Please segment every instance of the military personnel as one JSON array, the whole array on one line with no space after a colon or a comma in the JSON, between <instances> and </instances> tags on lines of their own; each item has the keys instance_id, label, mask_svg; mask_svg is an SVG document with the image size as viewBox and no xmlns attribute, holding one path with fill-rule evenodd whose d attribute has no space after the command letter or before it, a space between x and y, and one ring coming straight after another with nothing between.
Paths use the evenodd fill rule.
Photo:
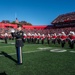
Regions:
<instances>
[{"instance_id":1,"label":"military personnel","mask_svg":"<svg viewBox=\"0 0 75 75\"><path fill-rule=\"evenodd\" d=\"M22 64L22 48L24 45L23 41L23 37L24 33L23 34L22 28L23 27L19 26L18 25L17 32L16 31L14 37L15 35L15 44L16 48L17 58L18 64Z\"/></svg>"}]
</instances>

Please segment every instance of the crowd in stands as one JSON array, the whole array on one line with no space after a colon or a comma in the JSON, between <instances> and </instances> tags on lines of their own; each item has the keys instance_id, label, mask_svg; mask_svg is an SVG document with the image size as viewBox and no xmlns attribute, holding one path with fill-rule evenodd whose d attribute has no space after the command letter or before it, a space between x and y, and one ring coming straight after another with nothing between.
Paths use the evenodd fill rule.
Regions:
<instances>
[{"instance_id":1,"label":"crowd in stands","mask_svg":"<svg viewBox=\"0 0 75 75\"><path fill-rule=\"evenodd\" d=\"M40 30L36 29L31 30L33 29L23 29L23 30L26 34L29 33L34 34L35 33L46 34L44 35L56 33L57 34L63 32L64 31L67 35L70 31L74 31L75 33L75 27L66 27L64 28L57 28L45 29L38 29Z\"/></svg>"},{"instance_id":2,"label":"crowd in stands","mask_svg":"<svg viewBox=\"0 0 75 75\"><path fill-rule=\"evenodd\" d=\"M56 23L62 22L75 20L75 12L71 12L73 13L69 13L61 15L60 15L52 22L53 24Z\"/></svg>"},{"instance_id":3,"label":"crowd in stands","mask_svg":"<svg viewBox=\"0 0 75 75\"><path fill-rule=\"evenodd\" d=\"M74 31L75 33L75 27L66 27L64 28L57 28L45 29L23 29L23 30L26 34L29 33L33 34L35 33L46 34L44 35L56 33L57 34L62 32L63 30L67 35L70 31ZM3 33L3 34L6 33L10 34L11 33L11 29L13 28L0 28L0 34ZM15 30L16 32L16 29Z\"/></svg>"}]
</instances>

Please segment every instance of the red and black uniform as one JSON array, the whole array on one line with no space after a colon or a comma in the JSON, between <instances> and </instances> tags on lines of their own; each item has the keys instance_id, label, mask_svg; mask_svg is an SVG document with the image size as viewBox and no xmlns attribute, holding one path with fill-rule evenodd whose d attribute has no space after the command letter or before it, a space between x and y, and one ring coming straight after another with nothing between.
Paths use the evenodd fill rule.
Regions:
<instances>
[{"instance_id":1,"label":"red and black uniform","mask_svg":"<svg viewBox=\"0 0 75 75\"><path fill-rule=\"evenodd\" d=\"M52 38L52 43L55 44L56 42L56 40L57 36L55 35L53 35Z\"/></svg>"},{"instance_id":2,"label":"red and black uniform","mask_svg":"<svg viewBox=\"0 0 75 75\"><path fill-rule=\"evenodd\" d=\"M41 36L39 34L37 37L37 43L39 44Z\"/></svg>"},{"instance_id":3,"label":"red and black uniform","mask_svg":"<svg viewBox=\"0 0 75 75\"><path fill-rule=\"evenodd\" d=\"M74 47L75 39L75 35L69 35L69 40L68 44L69 42L69 46L72 50Z\"/></svg>"},{"instance_id":4,"label":"red and black uniform","mask_svg":"<svg viewBox=\"0 0 75 75\"><path fill-rule=\"evenodd\" d=\"M47 35L47 43L50 44L50 40L51 36L49 35Z\"/></svg>"},{"instance_id":5,"label":"red and black uniform","mask_svg":"<svg viewBox=\"0 0 75 75\"><path fill-rule=\"evenodd\" d=\"M67 36L62 34L60 38L61 38L61 43L62 49L64 47L66 40Z\"/></svg>"},{"instance_id":6,"label":"red and black uniform","mask_svg":"<svg viewBox=\"0 0 75 75\"><path fill-rule=\"evenodd\" d=\"M7 45L8 34L6 32L4 35L5 42Z\"/></svg>"},{"instance_id":7,"label":"red and black uniform","mask_svg":"<svg viewBox=\"0 0 75 75\"><path fill-rule=\"evenodd\" d=\"M58 34L57 39L58 44L60 44L61 40L61 35L59 35Z\"/></svg>"},{"instance_id":8,"label":"red and black uniform","mask_svg":"<svg viewBox=\"0 0 75 75\"><path fill-rule=\"evenodd\" d=\"M32 34L31 37L31 42L33 43L34 38L34 34Z\"/></svg>"},{"instance_id":9,"label":"red and black uniform","mask_svg":"<svg viewBox=\"0 0 75 75\"><path fill-rule=\"evenodd\" d=\"M45 35L44 37L42 34L41 39L42 44L44 44Z\"/></svg>"},{"instance_id":10,"label":"red and black uniform","mask_svg":"<svg viewBox=\"0 0 75 75\"><path fill-rule=\"evenodd\" d=\"M23 35L23 41L25 44L27 37L26 35Z\"/></svg>"},{"instance_id":11,"label":"red and black uniform","mask_svg":"<svg viewBox=\"0 0 75 75\"><path fill-rule=\"evenodd\" d=\"M31 36L29 35L27 35L27 42L30 43Z\"/></svg>"},{"instance_id":12,"label":"red and black uniform","mask_svg":"<svg viewBox=\"0 0 75 75\"><path fill-rule=\"evenodd\" d=\"M34 34L34 43L36 43L37 37L38 36Z\"/></svg>"}]
</instances>

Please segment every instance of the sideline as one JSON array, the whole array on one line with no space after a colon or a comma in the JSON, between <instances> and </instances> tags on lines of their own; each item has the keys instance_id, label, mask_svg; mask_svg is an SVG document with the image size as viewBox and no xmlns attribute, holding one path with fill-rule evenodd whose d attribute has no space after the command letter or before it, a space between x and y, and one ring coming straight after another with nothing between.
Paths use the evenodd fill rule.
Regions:
<instances>
[{"instance_id":1,"label":"sideline","mask_svg":"<svg viewBox=\"0 0 75 75\"><path fill-rule=\"evenodd\" d=\"M30 51L22 52L23 54L28 53L33 53L43 51L47 51L45 50L36 50L34 51ZM17 53L9 53L11 54L7 54L10 55L15 55ZM5 55L0 55L0 56L4 56Z\"/></svg>"}]
</instances>

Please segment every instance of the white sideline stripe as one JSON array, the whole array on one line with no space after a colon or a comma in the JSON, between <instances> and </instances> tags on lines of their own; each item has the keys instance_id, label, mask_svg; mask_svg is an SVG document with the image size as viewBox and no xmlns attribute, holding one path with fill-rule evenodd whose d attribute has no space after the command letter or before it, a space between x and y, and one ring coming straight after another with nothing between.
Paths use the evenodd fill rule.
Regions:
<instances>
[{"instance_id":1,"label":"white sideline stripe","mask_svg":"<svg viewBox=\"0 0 75 75\"><path fill-rule=\"evenodd\" d=\"M1 46L0 48L7 47L14 47L12 46Z\"/></svg>"},{"instance_id":2,"label":"white sideline stripe","mask_svg":"<svg viewBox=\"0 0 75 75\"><path fill-rule=\"evenodd\" d=\"M0 48L7 47L15 47L15 45L11 45L13 46L0 46ZM33 45L23 45L26 46L35 46L35 44L31 44Z\"/></svg>"},{"instance_id":3,"label":"white sideline stripe","mask_svg":"<svg viewBox=\"0 0 75 75\"><path fill-rule=\"evenodd\" d=\"M62 49L63 50L59 49L53 49L49 51L52 52L66 52L68 50Z\"/></svg>"},{"instance_id":4,"label":"white sideline stripe","mask_svg":"<svg viewBox=\"0 0 75 75\"><path fill-rule=\"evenodd\" d=\"M23 54L26 53L33 53L43 51L47 51L45 50L36 50L34 51L30 51L22 52ZM11 54L7 54L10 55L15 55L17 53L9 53ZM4 56L5 55L0 55L0 56Z\"/></svg>"}]
</instances>

